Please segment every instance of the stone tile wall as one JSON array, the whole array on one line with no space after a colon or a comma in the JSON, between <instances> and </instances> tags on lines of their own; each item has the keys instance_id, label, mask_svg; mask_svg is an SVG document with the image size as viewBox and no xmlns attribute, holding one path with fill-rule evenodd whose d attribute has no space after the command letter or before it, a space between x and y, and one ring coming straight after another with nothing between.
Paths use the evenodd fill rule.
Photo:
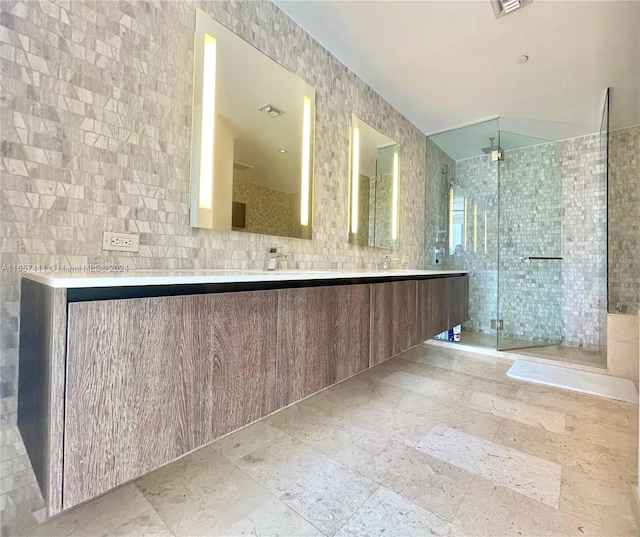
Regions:
<instances>
[{"instance_id":1,"label":"stone tile wall","mask_svg":"<svg viewBox=\"0 0 640 537\"><path fill-rule=\"evenodd\" d=\"M445 246L444 242L436 245L436 236L438 231L444 232L447 226L448 212L448 194L450 181L455 181L456 162L434 143L431 139L427 139L427 189L425 241L425 267L433 270L433 249L437 246ZM441 233L439 238L446 239L445 234Z\"/></svg>"},{"instance_id":2,"label":"stone tile wall","mask_svg":"<svg viewBox=\"0 0 640 537\"><path fill-rule=\"evenodd\" d=\"M233 179L233 202L245 203L245 228L241 231L260 233L278 236L301 238L308 238L306 234L309 226L301 226L300 221L300 193L294 192L284 192L253 183Z\"/></svg>"},{"instance_id":3,"label":"stone tile wall","mask_svg":"<svg viewBox=\"0 0 640 537\"><path fill-rule=\"evenodd\" d=\"M630 128L612 131L609 136L609 295L610 311L615 313L615 305L619 302L629 310L637 312L640 307L640 125Z\"/></svg>"},{"instance_id":4,"label":"stone tile wall","mask_svg":"<svg viewBox=\"0 0 640 537\"><path fill-rule=\"evenodd\" d=\"M568 345L597 349L603 345L606 332L606 247L607 234L606 157L600 134L564 140L557 144L556 150L562 181L562 206L563 210L562 227L562 315L564 327L563 342Z\"/></svg>"},{"instance_id":5,"label":"stone tile wall","mask_svg":"<svg viewBox=\"0 0 640 537\"><path fill-rule=\"evenodd\" d=\"M491 319L497 318L497 287L498 237L497 233L498 219L498 177L496 164L487 156L458 160L454 165L455 172L453 193L454 199L468 198L467 206L471 214L467 219L467 248L452 254L449 250L445 260L445 269L453 269L470 270L469 308L470 312L470 319L466 325L467 329L481 333L496 334L491 328ZM478 235L479 243L476 252L473 247L473 205L478 207ZM485 250L484 237L484 223L485 211L487 220L487 242Z\"/></svg>"},{"instance_id":6,"label":"stone tile wall","mask_svg":"<svg viewBox=\"0 0 640 537\"><path fill-rule=\"evenodd\" d=\"M260 268L274 237L236 232L223 232L189 228L188 217L193 35L196 5L316 88L316 119L314 177L313 241L278 238L277 243L293 255L287 268L373 268L379 264L383 250L348 244L348 179L349 123L352 113L400 144L400 197L398 258L406 260L409 267L422 268L425 257L424 237L435 233L435 223L425 216L425 199L435 213L442 198L430 195L441 186L425 184L426 137L414 126L269 1L175 1L3 0L0 23L2 174L0 197L1 265L46 264L125 263L132 269L222 268ZM19 273L1 272L1 406L3 436L14 449L3 449L3 474L1 492L3 536L28 523L38 500L32 474L15 433L18 341ZM111 253L100 250L103 230L139 233L141 246L138 254Z\"/></svg>"}]
</instances>

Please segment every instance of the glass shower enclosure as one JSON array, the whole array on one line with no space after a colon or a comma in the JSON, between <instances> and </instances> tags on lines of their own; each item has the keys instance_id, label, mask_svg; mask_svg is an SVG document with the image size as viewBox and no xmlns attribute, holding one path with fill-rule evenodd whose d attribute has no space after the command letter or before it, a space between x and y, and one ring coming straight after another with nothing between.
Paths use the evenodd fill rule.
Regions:
<instances>
[{"instance_id":1,"label":"glass shower enclosure","mask_svg":"<svg viewBox=\"0 0 640 537\"><path fill-rule=\"evenodd\" d=\"M427 142L427 182L435 185L445 209L434 230L427 230L427 244L435 242L434 255L439 248L443 252L442 267L449 270L468 270L470 274L470 320L463 326L462 343L486 346L506 351L546 353L571 362L580 350L578 360L601 361L600 346L606 310L606 158L602 150L602 133L565 139L550 139L539 134L554 131L535 125L518 133L513 120L498 118L428 137Z\"/></svg>"}]
</instances>

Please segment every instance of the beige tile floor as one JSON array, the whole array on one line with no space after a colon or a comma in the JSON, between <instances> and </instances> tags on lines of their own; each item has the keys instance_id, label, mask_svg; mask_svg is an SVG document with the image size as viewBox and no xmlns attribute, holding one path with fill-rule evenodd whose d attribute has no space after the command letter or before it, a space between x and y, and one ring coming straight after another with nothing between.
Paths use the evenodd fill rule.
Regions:
<instances>
[{"instance_id":1,"label":"beige tile floor","mask_svg":"<svg viewBox=\"0 0 640 537\"><path fill-rule=\"evenodd\" d=\"M531 346L536 344L530 341L502 337L500 344L500 350L518 354L529 357L538 358L576 365L606 369L606 354L593 349L587 349L562 345L549 345ZM495 348L496 346L496 336L463 330L461 337L461 345Z\"/></svg>"},{"instance_id":2,"label":"beige tile floor","mask_svg":"<svg viewBox=\"0 0 640 537\"><path fill-rule=\"evenodd\" d=\"M345 382L298 403L102 497L51 520L27 533L31 536L283 536L521 536L626 536L639 535L632 509L632 487L637 481L638 406L511 380L505 374L511 362L424 344Z\"/></svg>"}]
</instances>

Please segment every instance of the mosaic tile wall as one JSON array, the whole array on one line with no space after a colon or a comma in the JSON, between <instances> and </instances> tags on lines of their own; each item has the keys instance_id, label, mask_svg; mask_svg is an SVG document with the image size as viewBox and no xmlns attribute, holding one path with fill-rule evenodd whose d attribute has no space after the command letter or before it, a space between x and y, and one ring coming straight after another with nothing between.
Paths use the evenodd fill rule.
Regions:
<instances>
[{"instance_id":1,"label":"mosaic tile wall","mask_svg":"<svg viewBox=\"0 0 640 537\"><path fill-rule=\"evenodd\" d=\"M427 189L426 193L427 199L427 206L425 237L425 268L434 268L433 257L433 248L445 246L444 242L435 243L439 231L443 232L439 234L439 238L446 240L444 232L446 229L448 216L448 197L449 181L455 181L456 162L436 145L431 139L427 139Z\"/></svg>"},{"instance_id":2,"label":"mosaic tile wall","mask_svg":"<svg viewBox=\"0 0 640 537\"><path fill-rule=\"evenodd\" d=\"M500 165L500 262L499 285L500 316L504 321L504 329L502 333L505 337L544 342L560 342L563 336L562 299L562 261L548 260L522 260L521 257L562 257L562 182L560 178L556 155L556 143L537 146L505 152L504 160Z\"/></svg>"},{"instance_id":3,"label":"mosaic tile wall","mask_svg":"<svg viewBox=\"0 0 640 537\"><path fill-rule=\"evenodd\" d=\"M454 162L455 169L453 195L455 199L467 197L468 201L468 209L471 213L467 220L467 249L445 256L445 269L453 269L470 270L469 309L470 319L465 325L466 329L482 333L495 334L495 330L491 330L491 319L497 318L497 270L498 254L497 233L498 187L497 168L488 155ZM473 245L473 206L477 206L478 222L477 234L478 240L475 252ZM487 222L486 248L484 234L485 224L485 211Z\"/></svg>"},{"instance_id":4,"label":"mosaic tile wall","mask_svg":"<svg viewBox=\"0 0 640 537\"><path fill-rule=\"evenodd\" d=\"M628 311L637 311L640 307L640 125L631 128L612 131L609 138L609 291L610 312L615 312L616 302L627 306Z\"/></svg>"},{"instance_id":5,"label":"mosaic tile wall","mask_svg":"<svg viewBox=\"0 0 640 537\"><path fill-rule=\"evenodd\" d=\"M273 236L193 229L188 226L188 193L192 84L192 43L196 5L316 88L316 112L313 241L279 238L277 243L293 255L287 268L372 268L379 265L383 250L348 244L348 175L349 123L352 113L400 144L400 196L398 257L410 267L423 268L425 254L424 236L436 231L430 217L425 223L425 176L426 140L424 135L269 1L166 1L3 0L0 27L2 161L1 208L2 265L34 263L46 264L125 263L132 269L219 268L261 268L267 248L273 245ZM30 522L31 512L42 505L15 426L18 333L19 275L14 272L1 272L1 357L2 477L0 493L3 536ZM103 230L140 233L139 254L106 253L100 249ZM428 204L436 210L440 199L430 196L436 187L426 184Z\"/></svg>"},{"instance_id":6,"label":"mosaic tile wall","mask_svg":"<svg viewBox=\"0 0 640 537\"><path fill-rule=\"evenodd\" d=\"M606 324L606 217L607 210L606 191L606 168L605 153L600 134L566 140L555 145L562 179L563 216L562 225L562 289L563 299L562 314L564 326L564 344L596 349L605 344Z\"/></svg>"},{"instance_id":7,"label":"mosaic tile wall","mask_svg":"<svg viewBox=\"0 0 640 537\"><path fill-rule=\"evenodd\" d=\"M300 194L284 192L259 185L233 179L233 201L245 204L245 227L242 231L289 237L307 238L309 226L300 226Z\"/></svg>"},{"instance_id":8,"label":"mosaic tile wall","mask_svg":"<svg viewBox=\"0 0 640 537\"><path fill-rule=\"evenodd\" d=\"M393 195L393 174L387 173L380 176L374 181L375 195L374 230L374 244L379 247L384 248L394 248L395 241L392 237L392 217Z\"/></svg>"},{"instance_id":9,"label":"mosaic tile wall","mask_svg":"<svg viewBox=\"0 0 640 537\"><path fill-rule=\"evenodd\" d=\"M467 236L473 236L473 206L478 205L478 235L483 233L484 211L487 210L487 253L479 245L475 253L468 243L467 251L446 257L445 268L470 269L470 321L466 324L469 330L492 334L490 320L496 318L498 283L500 287L500 316L505 322L504 336L537 341L561 341L567 345L599 349L603 328L606 296L606 204L604 156L598 134L560 142L505 152L501 170L501 221L500 282L497 281L497 169L488 156L457 161L454 192L468 198ZM553 265L556 261L520 260L521 256L563 256L562 266ZM434 172L428 163L428 174Z\"/></svg>"}]
</instances>

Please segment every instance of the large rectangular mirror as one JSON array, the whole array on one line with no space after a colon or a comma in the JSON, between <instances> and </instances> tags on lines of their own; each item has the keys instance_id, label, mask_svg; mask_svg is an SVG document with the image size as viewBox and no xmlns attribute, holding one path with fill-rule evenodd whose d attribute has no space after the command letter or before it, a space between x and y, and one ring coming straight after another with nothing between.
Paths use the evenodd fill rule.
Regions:
<instances>
[{"instance_id":1,"label":"large rectangular mirror","mask_svg":"<svg viewBox=\"0 0 640 537\"><path fill-rule=\"evenodd\" d=\"M350 197L349 242L353 244L390 249L397 249L398 237L398 200L399 178L399 145L389 138L355 116L352 116L350 163Z\"/></svg>"},{"instance_id":2,"label":"large rectangular mirror","mask_svg":"<svg viewBox=\"0 0 640 537\"><path fill-rule=\"evenodd\" d=\"M194 87L191 174L190 224L194 227L239 231L311 239L315 89L256 49L201 10L197 9L194 58Z\"/></svg>"}]
</instances>

